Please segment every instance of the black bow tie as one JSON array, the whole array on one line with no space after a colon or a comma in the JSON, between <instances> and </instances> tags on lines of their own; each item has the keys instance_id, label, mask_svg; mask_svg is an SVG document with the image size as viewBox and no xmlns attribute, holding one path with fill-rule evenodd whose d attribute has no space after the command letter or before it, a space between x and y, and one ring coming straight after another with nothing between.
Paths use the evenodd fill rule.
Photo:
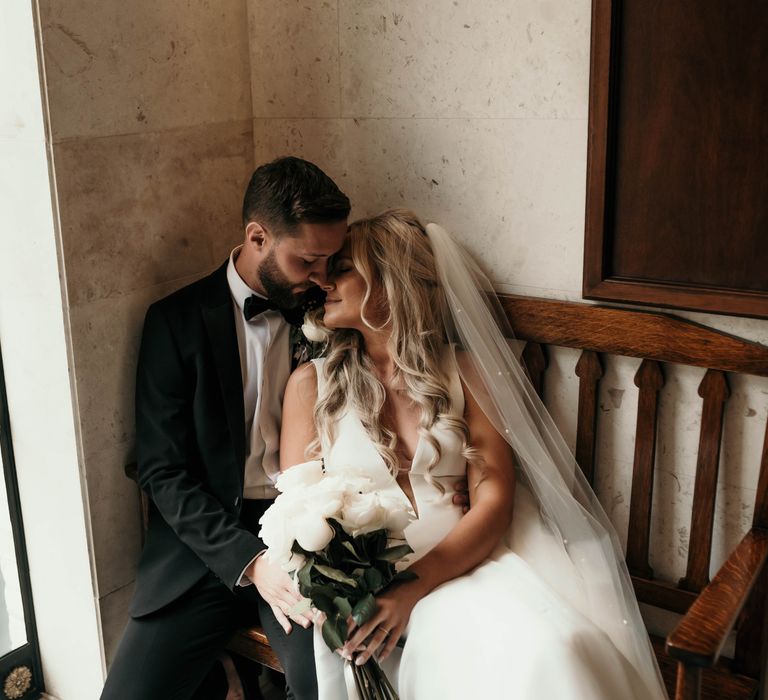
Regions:
<instances>
[{"instance_id":1,"label":"black bow tie","mask_svg":"<svg viewBox=\"0 0 768 700\"><path fill-rule=\"evenodd\" d=\"M317 286L313 286L302 295L296 307L288 309L282 308L273 302L257 295L252 295L245 300L243 310L244 317L246 322L265 311L274 310L279 311L290 325L301 325L306 312L323 305L326 293Z\"/></svg>"},{"instance_id":2,"label":"black bow tie","mask_svg":"<svg viewBox=\"0 0 768 700\"><path fill-rule=\"evenodd\" d=\"M246 321L248 321L266 311L273 310L281 310L278 306L269 300L254 294L247 298L244 303L243 313Z\"/></svg>"}]
</instances>

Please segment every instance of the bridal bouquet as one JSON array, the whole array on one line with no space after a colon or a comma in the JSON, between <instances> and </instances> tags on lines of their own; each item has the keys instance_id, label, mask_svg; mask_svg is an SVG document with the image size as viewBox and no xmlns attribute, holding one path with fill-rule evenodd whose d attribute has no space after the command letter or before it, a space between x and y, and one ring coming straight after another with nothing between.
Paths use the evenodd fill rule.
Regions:
<instances>
[{"instance_id":1,"label":"bridal bouquet","mask_svg":"<svg viewBox=\"0 0 768 700\"><path fill-rule=\"evenodd\" d=\"M404 540L402 532L414 516L401 501L378 490L372 479L359 469L350 467L329 473L325 472L322 459L295 465L280 475L276 484L280 494L262 517L260 536L268 548L265 556L281 565L284 570L294 573L300 593L306 598L305 607L295 612L305 612L311 605L326 615L322 628L323 639L333 652L347 641L347 621L350 616L358 626L364 624L376 610L375 594L393 582L411 579L415 574L396 571L396 563L413 551L406 543L391 545L392 540ZM351 665L360 697L364 700L388 700L398 696L372 656L364 665Z\"/></svg>"}]
</instances>

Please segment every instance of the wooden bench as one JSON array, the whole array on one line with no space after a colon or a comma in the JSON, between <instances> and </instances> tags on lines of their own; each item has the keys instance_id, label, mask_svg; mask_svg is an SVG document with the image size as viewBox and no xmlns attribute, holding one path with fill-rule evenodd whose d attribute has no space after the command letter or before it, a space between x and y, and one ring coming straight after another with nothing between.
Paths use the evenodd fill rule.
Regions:
<instances>
[{"instance_id":1,"label":"wooden bench","mask_svg":"<svg viewBox=\"0 0 768 700\"><path fill-rule=\"evenodd\" d=\"M710 582L709 574L724 408L729 396L728 374L768 376L768 348L667 314L504 295L502 302L517 337L526 342L523 356L537 391L541 396L547 363L545 347L549 345L581 350L576 369L579 383L576 458L589 481L594 482L598 410L597 399L605 355L615 355L642 359L634 378L639 393L626 553L626 561L640 602L684 615L665 641L651 638L670 694L678 700L701 698L754 698L763 672L766 604L768 583L768 425L761 454L753 457L760 462L752 526ZM653 530L652 506L659 393L664 384L664 367L668 362L706 369L698 390L702 405L686 575L677 582L658 580L648 561L650 535ZM737 631L733 659L720 659L723 648L732 631Z\"/></svg>"},{"instance_id":2,"label":"wooden bench","mask_svg":"<svg viewBox=\"0 0 768 700\"><path fill-rule=\"evenodd\" d=\"M525 342L523 357L536 390L542 395L547 376L547 345L581 350L575 371L579 381L576 457L589 482L594 482L598 407L597 397L605 362L610 355L642 359L634 379L639 391L626 558L639 601L683 616L666 640L651 637L669 693L678 700L755 698L763 667L766 603L768 580L768 429L760 458L760 471L752 526L710 582L709 573L724 407L729 395L728 374L768 376L768 348L667 314L506 295L502 295L502 303L518 339ZM699 388L702 407L686 575L677 582L657 579L649 563L649 546L653 523L652 503L659 395L664 383L664 367L668 362L706 369ZM230 642L230 649L273 669L282 670L261 628L241 630ZM724 644L735 629L736 637L733 659L721 658Z\"/></svg>"}]
</instances>

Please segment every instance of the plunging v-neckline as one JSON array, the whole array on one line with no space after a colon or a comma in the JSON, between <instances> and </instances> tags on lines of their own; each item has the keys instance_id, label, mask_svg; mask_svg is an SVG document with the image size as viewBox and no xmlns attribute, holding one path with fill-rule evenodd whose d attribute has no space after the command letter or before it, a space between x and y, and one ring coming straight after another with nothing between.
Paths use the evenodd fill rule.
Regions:
<instances>
[{"instance_id":1,"label":"plunging v-neckline","mask_svg":"<svg viewBox=\"0 0 768 700\"><path fill-rule=\"evenodd\" d=\"M359 428L373 447L381 467L389 473L398 489L406 502L410 506L417 518L419 517L420 509L418 501L411 477L413 471L414 465L418 464L423 450L424 436L419 432L410 467L407 471L401 472L407 474L408 479L413 497L413 501L411 499L398 481L396 476L391 473L385 461L368 434L357 411L358 410L354 410L354 416Z\"/></svg>"},{"instance_id":2,"label":"plunging v-neckline","mask_svg":"<svg viewBox=\"0 0 768 700\"><path fill-rule=\"evenodd\" d=\"M422 445L424 438L420 432L417 438L416 446L411 459L409 468L400 472L406 474L411 493L414 496L412 500L396 477L395 478L395 483L405 499L411 506L417 518L419 517L420 509L416 494L416 490L411 479L411 475L413 472L413 467L417 462L422 450ZM383 463L383 458L379 456ZM386 463L383 464L386 468Z\"/></svg>"}]
</instances>

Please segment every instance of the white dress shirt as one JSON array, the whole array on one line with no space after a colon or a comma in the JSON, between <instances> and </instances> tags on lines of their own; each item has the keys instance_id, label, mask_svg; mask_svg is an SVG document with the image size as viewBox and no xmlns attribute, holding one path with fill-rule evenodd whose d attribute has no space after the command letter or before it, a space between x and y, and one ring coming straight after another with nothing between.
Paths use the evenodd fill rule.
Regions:
<instances>
[{"instance_id":1,"label":"white dress shirt","mask_svg":"<svg viewBox=\"0 0 768 700\"><path fill-rule=\"evenodd\" d=\"M251 289L240 277L235 267L235 262L242 246L238 246L231 252L227 270L227 278L232 298L244 396L244 412L246 448L243 498L249 499L275 498L278 493L273 484L279 474L279 444L282 403L291 365L290 348L290 327L278 311L265 311L246 322L243 311L245 300L252 295L263 296ZM244 572L263 551L243 568L238 585L245 586L252 584Z\"/></svg>"},{"instance_id":2,"label":"white dress shirt","mask_svg":"<svg viewBox=\"0 0 768 700\"><path fill-rule=\"evenodd\" d=\"M278 493L273 484L279 474L279 444L282 403L291 365L290 350L290 327L278 311L266 311L246 322L243 313L245 300L256 293L245 283L236 271L235 262L242 246L232 251L227 270L227 278L232 297L244 393L246 449L243 497L247 499L275 498Z\"/></svg>"}]
</instances>

